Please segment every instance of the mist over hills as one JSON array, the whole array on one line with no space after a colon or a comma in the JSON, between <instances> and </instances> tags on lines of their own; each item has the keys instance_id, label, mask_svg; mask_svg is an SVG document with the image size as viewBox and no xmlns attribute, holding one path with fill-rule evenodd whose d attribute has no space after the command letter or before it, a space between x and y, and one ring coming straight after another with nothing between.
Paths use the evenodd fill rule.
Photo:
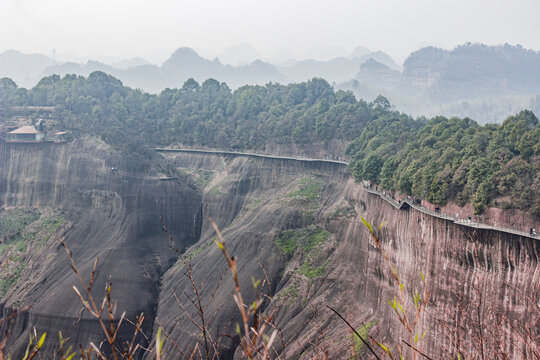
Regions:
<instances>
[{"instance_id":1,"label":"mist over hills","mask_svg":"<svg viewBox=\"0 0 540 360\"><path fill-rule=\"evenodd\" d=\"M466 44L449 51L431 47L425 48L411 54L404 64L403 81L420 88L429 88L434 98L458 98L462 96L468 96L473 97L479 94L496 95L505 92L516 94L526 94L540 91L540 53L517 46L511 46L507 44L502 46L489 46L478 44Z\"/></svg>"},{"instance_id":2,"label":"mist over hills","mask_svg":"<svg viewBox=\"0 0 540 360\"><path fill-rule=\"evenodd\" d=\"M540 52L525 49L519 45L488 46L481 44L472 44L468 43L449 51L433 47L423 48L411 54L405 61L401 72L395 71L386 65L379 62L371 61L363 64L353 80L337 85L341 89L352 90L356 96L367 99L372 99L379 94L383 94L399 110L415 115L433 116L437 115L471 117L480 122L502 122L508 115L525 108L538 112L540 108Z\"/></svg>"},{"instance_id":3,"label":"mist over hills","mask_svg":"<svg viewBox=\"0 0 540 360\"><path fill-rule=\"evenodd\" d=\"M145 59L140 57L135 57L130 59L118 61L110 64L112 67L120 69L126 69L147 65L151 65L151 63Z\"/></svg>"},{"instance_id":4,"label":"mist over hills","mask_svg":"<svg viewBox=\"0 0 540 360\"><path fill-rule=\"evenodd\" d=\"M80 64L69 62L60 64L50 61L43 61L43 66L38 68L38 60L31 62L34 76L24 76L24 62L21 70L13 66L1 66L0 71L0 77L8 77L13 79L18 85L26 87L33 87L42 77L54 74L62 76L69 74L76 74L86 76L95 71L102 71L117 77L126 85L135 88L140 88L151 93L158 93L167 88L173 88L180 87L189 77L201 82L209 78L213 78L226 83L233 88L248 84L264 84L270 81L284 83L290 81L271 65L257 60L248 65L234 66L222 64L218 59L210 60L201 57L192 48L179 48L160 66L147 63L126 68L125 63L115 67L95 61L89 61L85 64ZM11 52L0 53L0 61L10 63ZM17 52L22 57L27 56ZM41 54L44 59L50 59Z\"/></svg>"},{"instance_id":5,"label":"mist over hills","mask_svg":"<svg viewBox=\"0 0 540 360\"><path fill-rule=\"evenodd\" d=\"M20 85L27 87L30 87L36 84L36 79L42 74L44 69L57 64L57 62L45 55L41 54L24 54L15 50L8 50L0 54L0 77L8 77L14 80Z\"/></svg>"},{"instance_id":6,"label":"mist over hills","mask_svg":"<svg viewBox=\"0 0 540 360\"><path fill-rule=\"evenodd\" d=\"M350 53L348 57L351 58L356 57L360 57L369 54L371 51L367 48L362 46L358 46Z\"/></svg>"},{"instance_id":7,"label":"mist over hills","mask_svg":"<svg viewBox=\"0 0 540 360\"><path fill-rule=\"evenodd\" d=\"M228 47L222 53L218 55L218 58L222 63L232 65L246 65L255 61L264 58L255 48L248 44L244 43Z\"/></svg>"},{"instance_id":8,"label":"mist over hills","mask_svg":"<svg viewBox=\"0 0 540 360\"><path fill-rule=\"evenodd\" d=\"M315 77L320 77L332 82L343 82L348 80L357 73L361 65L367 61L373 59L393 69L401 69L389 55L381 51L376 52L371 52L359 57L339 57L327 61L305 60L289 66L279 66L278 70L289 78L295 82L305 81L307 79Z\"/></svg>"},{"instance_id":9,"label":"mist over hills","mask_svg":"<svg viewBox=\"0 0 540 360\"><path fill-rule=\"evenodd\" d=\"M347 57L338 57L327 61L309 60L298 61L293 59L286 65L274 65L260 59L260 54L253 48L245 43L227 49L214 60L204 58L191 48L185 47L177 49L160 67L140 58L136 58L108 65L101 62L89 60L85 65L71 62L58 63L43 55L39 55L41 60L31 58L27 61L12 60L19 64L19 70L15 71L15 66L8 65L0 67L0 77L11 77L19 86L32 87L43 77L53 74L65 75L74 73L85 76L97 70L108 73L118 78L130 87L139 88L149 92L158 93L166 88L180 87L189 77L201 82L211 77L224 82L233 89L248 84L265 84L269 82L287 83L304 81L316 77L324 78L331 82L343 82L352 79L361 64L372 58L392 68L399 69L399 67L390 56L382 52L371 52L366 48L358 47ZM13 50L0 54L0 61L12 63L11 53L17 53L18 57L28 56ZM28 70L23 66L33 60ZM314 54L325 49L312 49ZM237 63L242 65L228 65Z\"/></svg>"},{"instance_id":10,"label":"mist over hills","mask_svg":"<svg viewBox=\"0 0 540 360\"><path fill-rule=\"evenodd\" d=\"M540 53L517 45L490 46L466 43L450 51L434 47L426 47L412 53L400 67L389 55L381 51L373 52L364 47L358 46L347 56L336 57L326 61L310 59L304 60L291 59L281 64L273 63L260 59L260 54L248 44L241 44L228 48L213 60L202 57L192 48L179 48L160 66L139 58L107 64L96 61L89 61L85 64L69 62L59 63L44 55L38 54L27 55L14 50L10 50L0 54L0 77L9 77L19 85L28 88L34 86L42 77L54 74L77 74L86 76L97 70L111 74L121 80L125 85L153 93L160 93L163 89L180 87L189 77L201 82L209 78L224 82L233 89L245 85L300 82L317 77L325 79L339 89L351 90L358 97L370 101L381 93L399 110L417 116L432 116L437 115L471 117L480 122L500 122L509 115L525 108L540 112ZM311 50L314 56L325 49L320 48Z\"/></svg>"}]
</instances>

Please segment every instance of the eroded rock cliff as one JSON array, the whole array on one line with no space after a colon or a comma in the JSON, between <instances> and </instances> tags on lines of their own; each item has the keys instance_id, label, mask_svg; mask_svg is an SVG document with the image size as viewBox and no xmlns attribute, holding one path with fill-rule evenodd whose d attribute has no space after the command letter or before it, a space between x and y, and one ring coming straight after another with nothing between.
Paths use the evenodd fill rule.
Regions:
<instances>
[{"instance_id":1,"label":"eroded rock cliff","mask_svg":"<svg viewBox=\"0 0 540 360\"><path fill-rule=\"evenodd\" d=\"M143 311L147 316L146 330L151 329L159 294L161 276L176 259L162 233L160 216L169 224L168 229L174 236L178 248L182 249L197 241L199 235L201 198L197 191L180 182L158 180L162 176L153 166L142 166L139 161L131 160L97 140L85 139L66 144L8 144L0 141L0 209L29 208L42 213L54 213L60 221L53 229L49 224L45 232L38 229L33 233L41 236L27 238L28 247L20 260L24 267L18 280L12 285L4 299L3 312L8 316L14 305L18 307L31 306L30 310L19 315L11 329L9 338L15 354L28 342L28 333L34 326L40 333L45 331L49 334L46 351L52 350L59 330L75 345L92 341L101 342L104 334L87 312L81 312L82 306L72 288L73 284L85 293L69 265L69 258L58 242L63 240L70 249L82 275L88 282L95 258L99 258L99 266L95 278L93 292L97 300L103 297L106 281L110 278L113 284L112 297L119 302L118 316L125 311L128 318L133 319Z\"/></svg>"},{"instance_id":2,"label":"eroded rock cliff","mask_svg":"<svg viewBox=\"0 0 540 360\"><path fill-rule=\"evenodd\" d=\"M252 159L211 155L167 154L179 171L190 172L203 188L203 227L200 241L190 250L195 281L204 285L201 292L202 303L208 303L207 315L212 317L211 335L217 340L224 333L232 336L222 338L223 356L240 355L233 325L239 321L232 295L233 284L221 253L211 240L215 235L208 222L209 217L215 219L225 236L230 253L236 257L247 303L253 300L251 278L269 280L273 305L265 304L268 314L277 308L276 323L283 341L277 342L276 351L287 358L298 358L303 354L312 356L319 351L328 351L332 358L350 358L350 330L325 307L330 305L349 318L354 327L365 328L379 341L391 344L403 337L410 341L388 301L399 293L388 268L394 267L410 296L424 288L421 276L425 276L430 298L427 308L419 320L419 330L423 349L436 358L450 356L457 337L463 343L462 348L479 352L476 342L481 338L474 325L480 321L490 334L483 337L495 337L494 317L510 319L508 323L532 326L534 339L538 340L538 324L530 321L539 292L540 274L538 267L539 244L537 240L488 230L478 230L427 215L413 209L397 210L378 196L368 193L348 176L343 166L290 160ZM193 326L178 302L191 311L188 300L181 293L189 288L189 280L182 274L181 263L165 273L156 320L183 350L189 351L200 338L200 331ZM380 233L382 245L389 257L389 262L384 260L360 217L376 225L384 224ZM500 346L518 358L521 347L510 348L510 341ZM167 351L175 352L171 345Z\"/></svg>"},{"instance_id":3,"label":"eroded rock cliff","mask_svg":"<svg viewBox=\"0 0 540 360\"><path fill-rule=\"evenodd\" d=\"M421 347L436 359L452 352L448 328L460 324L474 339L474 313L464 305L481 303L485 323L493 312L505 316L513 324L529 324L535 296L539 296L538 240L486 230L477 230L426 215L414 209L398 210L353 182L344 165L321 162L241 157L230 155L169 153L159 160L168 173L176 173L180 179L161 180L155 166L143 169L96 141L85 140L59 146L11 145L0 143L0 204L2 208L25 207L42 209L45 214L62 214L62 220L42 247L31 242L23 260L28 264L5 298L4 315L15 305L34 304L30 311L19 316L12 333L19 346L27 340L26 333L32 327L51 333L68 328L77 320L81 305L70 287L77 284L58 240L66 240L83 274L89 274L95 257L101 258L95 291L101 297L103 284L111 276L114 296L130 317L144 311L149 318L145 332L155 337L159 326L165 330L165 358L180 358L201 341L201 332L188 317L198 317L186 295L192 294L191 281L184 274L186 267L169 248L159 220L161 216L180 251L184 251L192 266L192 274L206 312L209 335L215 340L220 339L220 355L224 358L240 357L235 327L240 318L232 296L234 286L222 254L212 241L215 234L208 220L213 218L224 234L229 251L237 261L241 287L248 303L254 300L252 279L269 279L263 290L273 299L264 302L263 311L276 314L275 323L280 332L273 355L292 359L327 351L331 358L351 358L351 331L325 305L330 305L347 317L355 328L361 328L380 341L392 345L405 334L388 300L395 298L397 288L388 269L393 265L409 294L422 287L421 272L430 291L430 301L419 322L426 333ZM72 341L85 343L104 338L86 314L72 333ZM385 262L360 217L382 227L380 241L390 260ZM533 336L538 340L538 324L533 324ZM505 344L512 355L519 358L519 352Z\"/></svg>"}]
</instances>

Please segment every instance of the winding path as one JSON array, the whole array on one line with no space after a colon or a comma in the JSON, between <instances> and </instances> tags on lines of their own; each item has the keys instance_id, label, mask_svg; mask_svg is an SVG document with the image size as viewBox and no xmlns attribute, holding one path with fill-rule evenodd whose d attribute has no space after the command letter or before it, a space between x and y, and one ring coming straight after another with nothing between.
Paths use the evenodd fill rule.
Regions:
<instances>
[{"instance_id":1,"label":"winding path","mask_svg":"<svg viewBox=\"0 0 540 360\"><path fill-rule=\"evenodd\" d=\"M532 236L530 233L510 228L491 225L471 221L435 212L422 206L406 200L399 202L379 191L374 190L364 186L364 190L372 194L379 196L390 204L395 208L399 210L407 210L411 207L418 211L431 216L450 221L457 224L473 228L480 229L493 230L540 240L540 235ZM347 166L347 162L336 160L307 158L280 156L241 152L231 151L192 149L167 148L154 148L155 151L160 152L204 153L202 154L226 155L241 156L259 158L290 160L305 162L317 162L337 164Z\"/></svg>"}]
</instances>

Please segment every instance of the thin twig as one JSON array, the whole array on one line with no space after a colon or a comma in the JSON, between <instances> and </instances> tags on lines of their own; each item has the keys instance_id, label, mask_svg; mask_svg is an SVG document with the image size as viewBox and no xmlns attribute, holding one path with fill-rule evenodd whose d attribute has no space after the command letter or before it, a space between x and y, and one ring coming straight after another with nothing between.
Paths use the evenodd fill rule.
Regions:
<instances>
[{"instance_id":1,"label":"thin twig","mask_svg":"<svg viewBox=\"0 0 540 360\"><path fill-rule=\"evenodd\" d=\"M416 348L412 346L404 340L402 338L402 342L412 349L417 352L421 355L425 357L425 358L429 360L433 360L433 359L422 352Z\"/></svg>"},{"instance_id":2,"label":"thin twig","mask_svg":"<svg viewBox=\"0 0 540 360\"><path fill-rule=\"evenodd\" d=\"M354 328L343 316L334 309L328 305L325 306L327 307L331 310L347 324L358 337L368 348L375 357L376 359L380 360L380 359L377 355L372 348L363 338Z\"/></svg>"}]
</instances>

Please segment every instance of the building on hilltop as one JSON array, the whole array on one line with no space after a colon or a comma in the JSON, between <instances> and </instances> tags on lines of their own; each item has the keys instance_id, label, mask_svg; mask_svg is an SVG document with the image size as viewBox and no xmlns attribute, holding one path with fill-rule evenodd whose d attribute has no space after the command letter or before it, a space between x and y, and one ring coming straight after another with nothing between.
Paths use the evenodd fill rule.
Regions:
<instances>
[{"instance_id":1,"label":"building on hilltop","mask_svg":"<svg viewBox=\"0 0 540 360\"><path fill-rule=\"evenodd\" d=\"M44 140L45 135L44 131L40 130L33 126L24 126L12 131L8 132L8 140L18 142L40 142Z\"/></svg>"},{"instance_id":2,"label":"building on hilltop","mask_svg":"<svg viewBox=\"0 0 540 360\"><path fill-rule=\"evenodd\" d=\"M65 143L71 141L72 137L70 136L69 132L58 129L55 129L54 125L46 131L45 120L41 118L36 121L35 125L27 125L21 126L20 121L18 125L13 123L9 124L0 124L0 139L9 143Z\"/></svg>"}]
</instances>

